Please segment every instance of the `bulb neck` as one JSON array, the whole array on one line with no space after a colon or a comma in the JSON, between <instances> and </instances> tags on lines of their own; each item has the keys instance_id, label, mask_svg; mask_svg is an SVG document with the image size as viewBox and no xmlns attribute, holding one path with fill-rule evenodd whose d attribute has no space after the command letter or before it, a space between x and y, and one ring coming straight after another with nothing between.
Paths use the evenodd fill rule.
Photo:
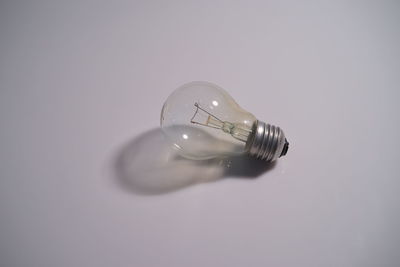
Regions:
<instances>
[{"instance_id":1,"label":"bulb neck","mask_svg":"<svg viewBox=\"0 0 400 267\"><path fill-rule=\"evenodd\" d=\"M280 157L286 155L288 150L289 144L286 139L284 133L279 127L268 124L257 120L253 125L252 132L249 137L246 143L246 149L249 154L259 159L267 161L267 162L275 160Z\"/></svg>"}]
</instances>

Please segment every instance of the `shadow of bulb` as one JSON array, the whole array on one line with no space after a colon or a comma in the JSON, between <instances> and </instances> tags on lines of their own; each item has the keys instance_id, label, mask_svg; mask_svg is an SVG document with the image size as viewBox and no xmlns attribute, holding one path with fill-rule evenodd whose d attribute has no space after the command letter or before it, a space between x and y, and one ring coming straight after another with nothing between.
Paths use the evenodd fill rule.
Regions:
<instances>
[{"instance_id":1,"label":"shadow of bulb","mask_svg":"<svg viewBox=\"0 0 400 267\"><path fill-rule=\"evenodd\" d=\"M253 159L246 156L219 158L204 160L193 160L182 157L178 153L178 149L169 142L159 128L144 133L124 145L118 152L115 158L114 165L115 177L118 183L123 189L137 194L146 195L156 195L163 194L179 190L196 184L216 181L226 177L235 177L254 178L274 167L274 163L266 164L265 162ZM210 138L206 134L202 138Z\"/></svg>"},{"instance_id":2,"label":"shadow of bulb","mask_svg":"<svg viewBox=\"0 0 400 267\"><path fill-rule=\"evenodd\" d=\"M204 182L217 180L222 177L225 168L215 160L203 161L194 161L182 157L178 154L176 149L166 140L160 129L154 129L139 136L124 146L120 151L117 156L115 164L115 168L117 179L124 188L139 194L160 194L174 191L195 184Z\"/></svg>"}]
</instances>

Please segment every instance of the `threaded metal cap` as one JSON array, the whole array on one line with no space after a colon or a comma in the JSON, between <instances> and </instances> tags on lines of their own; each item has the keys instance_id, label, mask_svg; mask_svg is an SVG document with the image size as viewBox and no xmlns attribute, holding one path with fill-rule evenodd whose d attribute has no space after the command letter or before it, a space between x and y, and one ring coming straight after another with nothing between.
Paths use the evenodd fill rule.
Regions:
<instances>
[{"instance_id":1,"label":"threaded metal cap","mask_svg":"<svg viewBox=\"0 0 400 267\"><path fill-rule=\"evenodd\" d=\"M286 155L289 145L282 130L278 127L257 120L253 126L252 132L248 139L246 143L246 148L249 154L259 159L267 161L267 162L275 160L280 157Z\"/></svg>"}]
</instances>

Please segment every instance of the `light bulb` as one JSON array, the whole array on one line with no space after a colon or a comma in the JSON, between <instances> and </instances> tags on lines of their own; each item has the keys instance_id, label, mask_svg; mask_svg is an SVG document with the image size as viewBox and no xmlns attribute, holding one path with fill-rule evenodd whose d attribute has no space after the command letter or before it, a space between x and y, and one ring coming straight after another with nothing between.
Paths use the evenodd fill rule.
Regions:
<instances>
[{"instance_id":1,"label":"light bulb","mask_svg":"<svg viewBox=\"0 0 400 267\"><path fill-rule=\"evenodd\" d=\"M224 156L233 156L246 153L266 161L272 161L286 154L288 149L288 143L282 130L278 127L257 120L255 116L241 108L225 90L214 84L208 82L198 81L185 84L174 91L165 102L162 109L160 122L163 132L182 156L192 159L206 159Z\"/></svg>"}]
</instances>

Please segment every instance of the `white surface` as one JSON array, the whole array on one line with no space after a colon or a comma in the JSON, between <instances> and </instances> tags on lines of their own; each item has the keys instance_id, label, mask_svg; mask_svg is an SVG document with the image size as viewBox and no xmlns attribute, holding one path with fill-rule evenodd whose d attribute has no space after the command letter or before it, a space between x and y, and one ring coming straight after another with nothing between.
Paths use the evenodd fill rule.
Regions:
<instances>
[{"instance_id":1,"label":"white surface","mask_svg":"<svg viewBox=\"0 0 400 267\"><path fill-rule=\"evenodd\" d=\"M2 1L0 8L0 266L361 266L399 266L399 136L400 59L399 4L394 1L261 1L257 2L211 1L101 1ZM161 152L153 144L161 144L157 130L161 106L170 92L180 85L191 80L209 80L225 88L244 107L261 119L282 126L291 144L288 155L271 168L258 175L236 161L236 171L221 178L219 165L209 161L209 168L182 160L169 165L159 157ZM142 160L159 177L165 171L164 180L139 188L155 176L137 175L138 166L129 167L130 157ZM193 185L204 178L220 181ZM160 186L159 190L147 190L146 186ZM137 139L144 132L152 138ZM147 144L150 152L142 150Z\"/></svg>"}]
</instances>

